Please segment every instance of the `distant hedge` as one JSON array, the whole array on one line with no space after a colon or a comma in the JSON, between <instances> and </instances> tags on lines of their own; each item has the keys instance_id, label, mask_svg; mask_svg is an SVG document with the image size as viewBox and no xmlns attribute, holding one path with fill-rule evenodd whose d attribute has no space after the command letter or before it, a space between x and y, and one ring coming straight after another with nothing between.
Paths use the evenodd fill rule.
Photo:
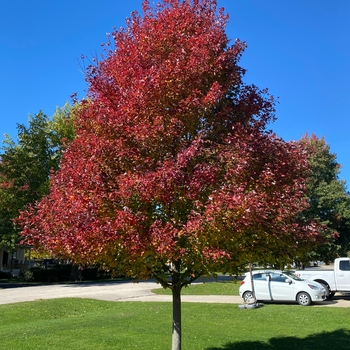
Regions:
<instances>
[{"instance_id":1,"label":"distant hedge","mask_svg":"<svg viewBox=\"0 0 350 350\"><path fill-rule=\"evenodd\" d=\"M97 267L87 267L80 269L75 265L67 265L56 265L52 267L48 268L32 268L29 270L21 270L19 277L23 280L29 282L63 282L74 281L91 280L106 279L111 278L110 273L101 270Z\"/></svg>"}]
</instances>

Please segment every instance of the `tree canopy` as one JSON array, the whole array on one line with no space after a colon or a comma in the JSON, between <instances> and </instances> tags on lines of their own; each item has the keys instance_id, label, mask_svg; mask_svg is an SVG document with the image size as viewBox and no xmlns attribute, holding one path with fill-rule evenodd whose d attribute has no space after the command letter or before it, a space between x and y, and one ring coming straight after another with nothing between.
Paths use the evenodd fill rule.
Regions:
<instances>
[{"instance_id":1,"label":"tree canopy","mask_svg":"<svg viewBox=\"0 0 350 350\"><path fill-rule=\"evenodd\" d=\"M19 234L18 230L14 224L13 220L17 218L20 210L24 209L26 205L33 203L49 193L49 180L50 172L58 169L62 151L65 147L65 142L69 143L74 138L75 130L69 118L71 106L67 104L64 107L56 109L54 115L51 119L41 111L33 116L29 116L29 125L17 124L18 135L16 143L9 135L5 135L2 148L0 168L0 246L9 249L14 248L19 241Z\"/></svg>"},{"instance_id":2,"label":"tree canopy","mask_svg":"<svg viewBox=\"0 0 350 350\"><path fill-rule=\"evenodd\" d=\"M319 138L314 134L310 136L306 134L300 141L310 154L309 161L311 172L307 186L308 191L309 207L303 214L309 218L317 218L324 224L324 228L321 232L326 239L324 244L309 253L309 258L323 260L327 262L333 261L334 258L340 256L347 256L350 250L350 197L346 187L346 182L339 179L340 165L336 159L336 154L331 153L330 148L324 138Z\"/></svg>"},{"instance_id":3,"label":"tree canopy","mask_svg":"<svg viewBox=\"0 0 350 350\"><path fill-rule=\"evenodd\" d=\"M120 273L139 278L153 277L165 287L171 288L173 295L173 349L181 349L181 319L180 296L181 288L203 275L208 275L222 270L229 271L250 261L263 262L284 262L292 258L297 249L308 249L317 242L317 226L312 220L302 221L299 214L308 204L305 195L308 167L307 156L300 144L284 141L268 131L266 124L274 120L274 99L267 91L243 82L244 70L237 64L247 45L238 39L231 45L224 31L228 17L214 0L181 1L177 0L162 0L153 8L148 1L143 1L143 15L134 12L124 28L114 32L106 47L105 57L87 69L88 99L82 101L76 115L77 136L64 154L58 172L52 175L50 193L36 205L22 213L21 220L25 242L44 247L55 255L88 264L97 262Z\"/></svg>"}]
</instances>

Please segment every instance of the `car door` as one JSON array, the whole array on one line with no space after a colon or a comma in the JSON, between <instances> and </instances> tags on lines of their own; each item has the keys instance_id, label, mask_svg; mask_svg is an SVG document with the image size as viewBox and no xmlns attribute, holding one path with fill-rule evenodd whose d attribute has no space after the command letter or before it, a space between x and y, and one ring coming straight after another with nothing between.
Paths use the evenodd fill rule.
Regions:
<instances>
[{"instance_id":1,"label":"car door","mask_svg":"<svg viewBox=\"0 0 350 350\"><path fill-rule=\"evenodd\" d=\"M269 291L268 286L267 276L266 273L257 273L253 274L253 280L254 286L255 296L257 300L270 300L271 298Z\"/></svg>"},{"instance_id":2,"label":"car door","mask_svg":"<svg viewBox=\"0 0 350 350\"><path fill-rule=\"evenodd\" d=\"M339 263L339 267L336 272L336 276L337 290L342 291L349 291L350 289L350 261L348 260L340 260Z\"/></svg>"},{"instance_id":3,"label":"car door","mask_svg":"<svg viewBox=\"0 0 350 350\"><path fill-rule=\"evenodd\" d=\"M291 283L287 283L288 277L284 275L281 273L271 273L271 276L269 284L269 291L271 295L271 299L274 300L293 300L295 299L293 282Z\"/></svg>"}]
</instances>

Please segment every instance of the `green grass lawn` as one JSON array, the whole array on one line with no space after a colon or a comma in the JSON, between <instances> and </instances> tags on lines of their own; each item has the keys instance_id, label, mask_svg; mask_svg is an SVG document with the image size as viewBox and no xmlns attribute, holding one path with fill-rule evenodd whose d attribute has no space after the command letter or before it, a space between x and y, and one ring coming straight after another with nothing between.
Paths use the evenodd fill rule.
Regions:
<instances>
[{"instance_id":1,"label":"green grass lawn","mask_svg":"<svg viewBox=\"0 0 350 350\"><path fill-rule=\"evenodd\" d=\"M222 282L199 283L195 283L187 287L182 289L182 295L239 295L239 289L241 281L220 281ZM151 291L157 294L170 295L172 290L162 288L158 288Z\"/></svg>"},{"instance_id":2,"label":"green grass lawn","mask_svg":"<svg viewBox=\"0 0 350 350\"><path fill-rule=\"evenodd\" d=\"M0 325L0 343L2 349L20 350L91 349L123 349L162 350L171 348L171 303L112 302L83 299L57 299L4 305L0 305L1 320ZM343 308L313 307L303 307L296 305L267 305L261 308L248 310L240 309L235 304L222 304L182 303L183 333L183 350L246 350L257 349L261 350L299 349L350 349L350 336L349 309Z\"/></svg>"}]
</instances>

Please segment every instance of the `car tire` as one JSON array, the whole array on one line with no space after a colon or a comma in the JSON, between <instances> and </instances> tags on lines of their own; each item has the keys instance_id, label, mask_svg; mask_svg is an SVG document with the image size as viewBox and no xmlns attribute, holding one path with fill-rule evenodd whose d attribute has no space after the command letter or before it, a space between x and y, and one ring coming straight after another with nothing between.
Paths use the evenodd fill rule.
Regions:
<instances>
[{"instance_id":1,"label":"car tire","mask_svg":"<svg viewBox=\"0 0 350 350\"><path fill-rule=\"evenodd\" d=\"M297 301L299 305L304 306L308 306L310 305L312 301L310 295L308 293L304 292L299 292L297 296Z\"/></svg>"},{"instance_id":2,"label":"car tire","mask_svg":"<svg viewBox=\"0 0 350 350\"><path fill-rule=\"evenodd\" d=\"M242 296L245 303L246 303L250 304L255 302L255 299L253 293L251 291L247 291L245 292L244 292L243 296Z\"/></svg>"}]
</instances>

